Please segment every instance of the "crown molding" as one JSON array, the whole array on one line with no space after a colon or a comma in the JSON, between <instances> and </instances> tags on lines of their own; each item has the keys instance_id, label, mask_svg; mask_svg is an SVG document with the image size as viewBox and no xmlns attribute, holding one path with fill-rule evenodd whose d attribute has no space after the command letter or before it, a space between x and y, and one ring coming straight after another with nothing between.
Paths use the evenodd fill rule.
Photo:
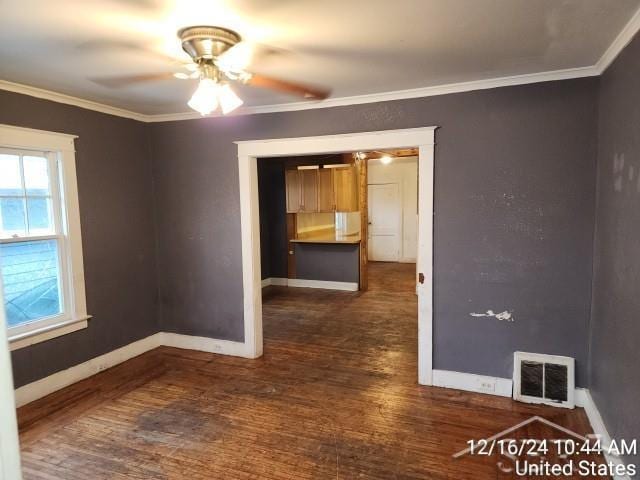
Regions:
<instances>
[{"instance_id":1,"label":"crown molding","mask_svg":"<svg viewBox=\"0 0 640 480\"><path fill-rule=\"evenodd\" d=\"M320 102L310 101L240 108L233 115L244 115L295 111L363 104L425 97L487 89L601 75L640 30L640 7L634 14L597 62L591 66L574 68L456 83L428 87L328 99ZM16 83L0 80L0 90L10 91L121 117L128 118L143 122L163 122L189 120L221 116L216 114L204 118L196 112L186 112L170 114L143 114L68 95Z\"/></svg>"},{"instance_id":2,"label":"crown molding","mask_svg":"<svg viewBox=\"0 0 640 480\"><path fill-rule=\"evenodd\" d=\"M600 75L594 66L536 73L441 85L436 86L379 93L326 99L322 101L299 102L240 108L229 116L295 111L373 103L418 98L502 87L576 78ZM146 121L151 122L163 122L199 119L203 117L195 111L175 114L149 115ZM204 118L223 116L216 114Z\"/></svg>"},{"instance_id":3,"label":"crown molding","mask_svg":"<svg viewBox=\"0 0 640 480\"><path fill-rule=\"evenodd\" d=\"M636 34L640 31L640 7L638 9L607 49L595 65L600 75L606 70L622 51L632 40Z\"/></svg>"},{"instance_id":4,"label":"crown molding","mask_svg":"<svg viewBox=\"0 0 640 480\"><path fill-rule=\"evenodd\" d=\"M56 92L3 80L0 80L0 90L13 92L74 106L107 114L136 120L144 122L148 122L148 115L141 114L127 110L80 98Z\"/></svg>"}]
</instances>

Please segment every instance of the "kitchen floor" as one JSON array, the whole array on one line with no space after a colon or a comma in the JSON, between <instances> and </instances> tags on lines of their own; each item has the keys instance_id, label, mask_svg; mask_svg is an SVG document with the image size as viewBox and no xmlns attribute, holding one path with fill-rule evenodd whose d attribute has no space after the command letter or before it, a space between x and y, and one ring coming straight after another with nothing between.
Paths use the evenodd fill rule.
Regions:
<instances>
[{"instance_id":1,"label":"kitchen floor","mask_svg":"<svg viewBox=\"0 0 640 480\"><path fill-rule=\"evenodd\" d=\"M264 293L264 357L253 360L161 347L27 406L19 410L25 479L358 479L406 479L513 478L497 469L495 458L477 456L453 460L452 454L467 447L466 441L491 435L537 414L584 434L589 428L583 409L567 410L521 404L506 398L417 385L417 324L414 288L415 264L374 263L370 265L370 289L365 293L268 286ZM545 427L529 425L526 435L540 434Z\"/></svg>"}]
</instances>

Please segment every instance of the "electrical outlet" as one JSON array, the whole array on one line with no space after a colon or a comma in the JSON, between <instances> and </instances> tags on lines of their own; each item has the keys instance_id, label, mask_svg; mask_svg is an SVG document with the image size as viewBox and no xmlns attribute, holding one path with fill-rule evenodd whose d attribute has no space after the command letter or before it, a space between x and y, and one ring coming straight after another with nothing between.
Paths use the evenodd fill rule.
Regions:
<instances>
[{"instance_id":1,"label":"electrical outlet","mask_svg":"<svg viewBox=\"0 0 640 480\"><path fill-rule=\"evenodd\" d=\"M496 388L496 381L491 379L484 379L479 381L479 389L480 391L489 392L495 392Z\"/></svg>"}]
</instances>

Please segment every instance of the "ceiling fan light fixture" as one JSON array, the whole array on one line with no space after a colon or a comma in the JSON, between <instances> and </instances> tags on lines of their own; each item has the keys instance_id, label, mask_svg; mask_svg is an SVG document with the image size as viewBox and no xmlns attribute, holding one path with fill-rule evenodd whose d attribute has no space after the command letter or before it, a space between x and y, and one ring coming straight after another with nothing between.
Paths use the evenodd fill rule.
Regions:
<instances>
[{"instance_id":1,"label":"ceiling fan light fixture","mask_svg":"<svg viewBox=\"0 0 640 480\"><path fill-rule=\"evenodd\" d=\"M222 113L226 115L242 105L244 103L242 99L238 97L228 84L226 84L219 88L218 94L218 98L221 107Z\"/></svg>"},{"instance_id":2,"label":"ceiling fan light fixture","mask_svg":"<svg viewBox=\"0 0 640 480\"><path fill-rule=\"evenodd\" d=\"M189 101L188 106L198 112L203 116L209 115L211 113L218 107L218 94L220 87L214 80L208 78L204 78L200 80L198 87Z\"/></svg>"}]
</instances>

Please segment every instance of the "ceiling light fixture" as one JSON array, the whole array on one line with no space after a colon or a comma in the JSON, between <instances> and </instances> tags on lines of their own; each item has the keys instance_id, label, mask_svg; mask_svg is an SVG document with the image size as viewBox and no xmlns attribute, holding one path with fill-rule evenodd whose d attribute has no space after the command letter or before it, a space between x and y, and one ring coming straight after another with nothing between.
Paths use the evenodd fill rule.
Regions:
<instances>
[{"instance_id":1,"label":"ceiling light fixture","mask_svg":"<svg viewBox=\"0 0 640 480\"><path fill-rule=\"evenodd\" d=\"M218 99L221 107L222 113L226 115L237 108L243 104L243 100L239 98L235 92L231 88L229 84L225 84L218 90Z\"/></svg>"},{"instance_id":2,"label":"ceiling light fixture","mask_svg":"<svg viewBox=\"0 0 640 480\"><path fill-rule=\"evenodd\" d=\"M380 158L380 162L385 165L386 165L390 164L393 160L394 159L390 156L386 155Z\"/></svg>"},{"instance_id":3,"label":"ceiling light fixture","mask_svg":"<svg viewBox=\"0 0 640 480\"><path fill-rule=\"evenodd\" d=\"M218 105L218 95L219 85L214 80L207 78L202 78L199 83L198 87L189 101L188 106L197 111L203 116L208 115L216 109Z\"/></svg>"},{"instance_id":4,"label":"ceiling light fixture","mask_svg":"<svg viewBox=\"0 0 640 480\"><path fill-rule=\"evenodd\" d=\"M225 115L231 112L243 104L243 100L239 98L227 83L222 83L217 79L217 75L213 75L214 78L210 78L208 70L204 68L198 87L188 103L188 106L200 113L203 117L210 114L220 105L223 114Z\"/></svg>"}]
</instances>

